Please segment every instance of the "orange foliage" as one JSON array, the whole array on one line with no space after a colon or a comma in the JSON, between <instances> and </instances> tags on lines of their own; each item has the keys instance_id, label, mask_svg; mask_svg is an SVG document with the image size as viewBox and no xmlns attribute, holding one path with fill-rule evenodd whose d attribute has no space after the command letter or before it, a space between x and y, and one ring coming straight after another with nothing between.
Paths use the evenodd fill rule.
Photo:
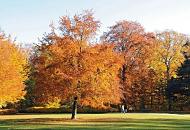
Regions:
<instances>
[{"instance_id":1,"label":"orange foliage","mask_svg":"<svg viewBox=\"0 0 190 130\"><path fill-rule=\"evenodd\" d=\"M123 87L123 91L124 97L125 97L124 102L132 105L134 105L139 102L138 101L143 99L147 93L151 94L150 93L151 88L155 86L154 81L155 72L153 71L149 65L149 63L151 59L152 54L154 53L152 49L155 45L155 38L154 34L144 32L144 28L139 24L134 22L124 21L120 21L122 22L119 22L115 25L109 28L111 30L102 37L104 41L106 41L115 45L115 51L121 54L124 61L122 67L121 65L120 74L121 83Z\"/></svg>"},{"instance_id":2,"label":"orange foliage","mask_svg":"<svg viewBox=\"0 0 190 130\"><path fill-rule=\"evenodd\" d=\"M4 38L1 38L0 41L0 108L3 106L7 106L5 105L9 102L13 103L17 101L22 98L23 98L24 92L24 86L23 82L26 78L24 75L24 65L26 65L26 56L24 52L13 43L11 41Z\"/></svg>"},{"instance_id":3,"label":"orange foliage","mask_svg":"<svg viewBox=\"0 0 190 130\"><path fill-rule=\"evenodd\" d=\"M96 31L99 26L99 22L94 19L91 12L86 11L84 14L76 15L72 19L66 16L61 18L60 22L60 26L58 31L62 31L58 34L54 32L57 30L53 30L51 34L47 36L44 40L42 45L38 47L38 50L32 61L33 66L36 70L34 74L36 81L35 91L36 98L36 102L44 104L50 101L54 101L55 98L61 99L61 102L64 103L71 101L74 96L78 96L79 100L79 104L82 106L88 106L101 108L107 106L111 104L116 104L120 102L121 94L119 83L117 76L117 71L119 67L119 59L117 54L113 50L113 46L106 44L91 45L91 41L93 37L96 33ZM48 40L48 44L43 43Z\"/></svg>"}]
</instances>

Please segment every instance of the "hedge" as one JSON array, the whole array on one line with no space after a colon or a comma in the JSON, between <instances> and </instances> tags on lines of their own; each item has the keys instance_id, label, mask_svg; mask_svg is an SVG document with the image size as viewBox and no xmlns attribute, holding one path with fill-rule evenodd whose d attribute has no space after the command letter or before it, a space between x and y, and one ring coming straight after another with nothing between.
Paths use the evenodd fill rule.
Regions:
<instances>
[{"instance_id":1,"label":"hedge","mask_svg":"<svg viewBox=\"0 0 190 130\"><path fill-rule=\"evenodd\" d=\"M53 108L37 107L31 107L27 108L25 110L21 110L20 112L29 113L71 113L71 108ZM82 107L84 108L78 108L77 111L79 113L101 113L114 112L118 112L118 109L113 108L105 109L98 109L86 107Z\"/></svg>"}]
</instances>

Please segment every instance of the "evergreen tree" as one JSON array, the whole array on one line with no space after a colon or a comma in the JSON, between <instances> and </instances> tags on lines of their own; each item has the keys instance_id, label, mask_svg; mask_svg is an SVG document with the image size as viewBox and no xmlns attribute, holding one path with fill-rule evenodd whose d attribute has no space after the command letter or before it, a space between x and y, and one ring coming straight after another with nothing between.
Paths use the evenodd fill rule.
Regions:
<instances>
[{"instance_id":1,"label":"evergreen tree","mask_svg":"<svg viewBox=\"0 0 190 130\"><path fill-rule=\"evenodd\" d=\"M173 101L173 105L175 109L177 108L181 110L183 110L184 107L187 107L187 109L190 105L190 56L185 55L186 59L180 68L178 69L177 74L177 78L172 78L169 84L168 91L167 89L168 98L172 100L170 101Z\"/></svg>"}]
</instances>

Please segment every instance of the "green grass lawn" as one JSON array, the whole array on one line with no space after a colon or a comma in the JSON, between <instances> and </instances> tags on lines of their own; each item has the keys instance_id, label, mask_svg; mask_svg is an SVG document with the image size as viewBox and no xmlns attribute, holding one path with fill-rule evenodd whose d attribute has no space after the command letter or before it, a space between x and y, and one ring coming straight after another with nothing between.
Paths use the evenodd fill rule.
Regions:
<instances>
[{"instance_id":1,"label":"green grass lawn","mask_svg":"<svg viewBox=\"0 0 190 130\"><path fill-rule=\"evenodd\" d=\"M164 114L142 113L129 113L125 114L117 113L115 114L78 114L76 120L70 120L70 114L37 114L7 115L1 115L0 118L0 130L4 130L9 129L9 130L16 129L20 130L25 129L32 129L49 130L53 129L58 130L58 129L67 130L67 129L71 130L75 129L80 130L106 130L110 129L111 130L132 129L182 129L180 130L188 129L190 130L190 114Z\"/></svg>"}]
</instances>

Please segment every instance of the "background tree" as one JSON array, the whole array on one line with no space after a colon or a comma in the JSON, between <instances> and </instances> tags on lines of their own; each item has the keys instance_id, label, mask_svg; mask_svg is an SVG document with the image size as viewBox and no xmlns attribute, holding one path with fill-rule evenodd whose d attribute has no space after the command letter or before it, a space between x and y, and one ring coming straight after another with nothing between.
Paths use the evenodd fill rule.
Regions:
<instances>
[{"instance_id":1,"label":"background tree","mask_svg":"<svg viewBox=\"0 0 190 130\"><path fill-rule=\"evenodd\" d=\"M13 43L10 39L5 38L4 36L0 36L0 79L0 108L7 105L7 103L14 103L18 101L24 97L25 92L23 91L25 86L24 86L23 82L26 78L25 71L24 67L27 63L26 55L24 51Z\"/></svg>"},{"instance_id":2,"label":"background tree","mask_svg":"<svg viewBox=\"0 0 190 130\"><path fill-rule=\"evenodd\" d=\"M162 90L163 95L165 95L165 92L166 88L165 88L172 76L176 77L176 71L177 69L183 62L185 58L184 57L183 52L185 48L184 44L185 45L187 41L187 38L182 34L172 31L163 31L165 32L157 33L156 37L157 41L157 46L155 49L155 56L153 56L152 64L151 65L154 69L158 76L159 74L161 79L160 79L163 83L165 85L161 85L164 87ZM171 110L170 99L168 99L169 108L167 109Z\"/></svg>"},{"instance_id":3,"label":"background tree","mask_svg":"<svg viewBox=\"0 0 190 130\"><path fill-rule=\"evenodd\" d=\"M102 36L103 41L107 41L107 42L115 45L115 51L120 54L124 62L123 63L120 70L120 75L121 83L123 87L123 91L125 99L124 98L124 103L131 105L136 109L136 105L140 106L139 102L144 102L146 96L147 97L145 93L151 89L148 87L154 87L154 84L150 85L150 83L154 83L153 78L154 76L152 72L151 68L149 68L149 60L152 55L153 51L150 49L154 47L155 38L154 34L148 33L145 32L144 29L139 23L127 21L122 21L115 24L117 25L112 26L108 32L104 34L103 38ZM143 107L141 108L144 108L144 104Z\"/></svg>"},{"instance_id":4,"label":"background tree","mask_svg":"<svg viewBox=\"0 0 190 130\"><path fill-rule=\"evenodd\" d=\"M187 109L189 108L190 100L190 87L189 83L190 73L190 63L189 54L187 53L185 53L186 60L184 62L181 67L179 67L177 72L177 76L176 78L172 78L169 83L168 89L168 93L169 93L172 99L170 99L174 102L172 104L173 106L173 110L183 111L183 109Z\"/></svg>"}]
</instances>

